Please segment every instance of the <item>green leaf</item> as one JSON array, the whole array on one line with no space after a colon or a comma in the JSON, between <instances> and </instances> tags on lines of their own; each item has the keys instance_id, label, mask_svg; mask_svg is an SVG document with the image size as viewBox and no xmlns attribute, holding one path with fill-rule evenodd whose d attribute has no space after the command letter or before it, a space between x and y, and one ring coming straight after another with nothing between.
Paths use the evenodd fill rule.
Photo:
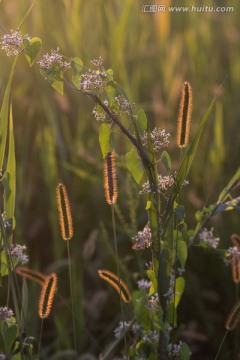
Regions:
<instances>
[{"instance_id":1,"label":"green leaf","mask_svg":"<svg viewBox=\"0 0 240 360\"><path fill-rule=\"evenodd\" d=\"M191 352L187 344L186 343L182 343L179 353L179 360L190 360Z\"/></svg>"},{"instance_id":2,"label":"green leaf","mask_svg":"<svg viewBox=\"0 0 240 360\"><path fill-rule=\"evenodd\" d=\"M9 272L8 269L8 264L5 250L2 250L1 253L1 275L2 277L7 276Z\"/></svg>"},{"instance_id":3,"label":"green leaf","mask_svg":"<svg viewBox=\"0 0 240 360\"><path fill-rule=\"evenodd\" d=\"M0 170L2 169L5 150L7 135L8 125L9 115L10 97L11 87L14 70L16 64L17 58L16 58L13 63L11 71L9 76L7 85L4 96L0 113Z\"/></svg>"},{"instance_id":4,"label":"green leaf","mask_svg":"<svg viewBox=\"0 0 240 360\"><path fill-rule=\"evenodd\" d=\"M175 301L174 305L176 309L179 303L181 298L184 291L185 285L185 279L181 276L176 279L175 294Z\"/></svg>"},{"instance_id":5,"label":"green leaf","mask_svg":"<svg viewBox=\"0 0 240 360\"><path fill-rule=\"evenodd\" d=\"M4 351L8 354L10 351L13 344L17 337L18 333L18 326L14 324L15 325L8 326L7 322L5 321L3 325L3 334L2 334L5 347Z\"/></svg>"},{"instance_id":6,"label":"green leaf","mask_svg":"<svg viewBox=\"0 0 240 360\"><path fill-rule=\"evenodd\" d=\"M147 274L149 279L152 283L151 287L149 291L149 295L151 295L155 293L157 293L157 280L155 274L153 270L147 270Z\"/></svg>"},{"instance_id":7,"label":"green leaf","mask_svg":"<svg viewBox=\"0 0 240 360\"><path fill-rule=\"evenodd\" d=\"M115 84L113 81L109 81L111 82L108 82L108 84L105 88L105 92L107 97L109 101L115 100L116 93L116 89Z\"/></svg>"},{"instance_id":8,"label":"green leaf","mask_svg":"<svg viewBox=\"0 0 240 360\"><path fill-rule=\"evenodd\" d=\"M15 354L12 358L12 360L21 360L21 353L17 353L19 354Z\"/></svg>"},{"instance_id":9,"label":"green leaf","mask_svg":"<svg viewBox=\"0 0 240 360\"><path fill-rule=\"evenodd\" d=\"M152 205L151 201L148 200L146 204L146 208L144 209L149 210L150 209Z\"/></svg>"},{"instance_id":10,"label":"green leaf","mask_svg":"<svg viewBox=\"0 0 240 360\"><path fill-rule=\"evenodd\" d=\"M141 159L139 157L137 153L133 148L131 151L127 153L125 157L126 161L126 165L128 169L134 178L137 183L139 184L144 174L144 170Z\"/></svg>"},{"instance_id":11,"label":"green leaf","mask_svg":"<svg viewBox=\"0 0 240 360\"><path fill-rule=\"evenodd\" d=\"M111 69L107 69L106 73L107 75L107 79L108 77L109 81L113 81L113 70Z\"/></svg>"},{"instance_id":12,"label":"green leaf","mask_svg":"<svg viewBox=\"0 0 240 360\"><path fill-rule=\"evenodd\" d=\"M116 87L114 82L110 80L105 88L105 93L108 101L108 105L111 109L113 112L117 113L119 110L119 105L115 98L116 96Z\"/></svg>"},{"instance_id":13,"label":"green leaf","mask_svg":"<svg viewBox=\"0 0 240 360\"><path fill-rule=\"evenodd\" d=\"M41 48L42 44L42 42L40 38L34 37L33 38L29 40L25 39L23 41L25 49L25 56L31 68Z\"/></svg>"},{"instance_id":14,"label":"green leaf","mask_svg":"<svg viewBox=\"0 0 240 360\"><path fill-rule=\"evenodd\" d=\"M169 172L171 171L171 159L167 151L163 151L161 156L161 160L166 170Z\"/></svg>"},{"instance_id":15,"label":"green leaf","mask_svg":"<svg viewBox=\"0 0 240 360\"><path fill-rule=\"evenodd\" d=\"M183 269L185 268L185 264L187 259L187 255L188 251L186 242L182 240L181 240L177 242L177 255L179 259L181 264L181 268Z\"/></svg>"},{"instance_id":16,"label":"green leaf","mask_svg":"<svg viewBox=\"0 0 240 360\"><path fill-rule=\"evenodd\" d=\"M80 90L81 89L80 80L80 74L83 68L83 63L81 59L77 57L76 57L71 60L70 65L71 68L73 73L72 78L72 82L76 88Z\"/></svg>"},{"instance_id":17,"label":"green leaf","mask_svg":"<svg viewBox=\"0 0 240 360\"><path fill-rule=\"evenodd\" d=\"M13 128L12 107L11 105L10 107L9 130L9 146L7 164L6 170L3 177L4 193L4 205L6 220L12 223L12 230L15 226L14 221L15 201L16 193L16 170L15 149L15 145ZM11 236L9 241L11 244Z\"/></svg>"},{"instance_id":18,"label":"green leaf","mask_svg":"<svg viewBox=\"0 0 240 360\"><path fill-rule=\"evenodd\" d=\"M99 141L103 157L104 160L106 156L112 149L111 138L112 132L111 127L105 123L104 123L100 126L99 133Z\"/></svg>"},{"instance_id":19,"label":"green leaf","mask_svg":"<svg viewBox=\"0 0 240 360\"><path fill-rule=\"evenodd\" d=\"M183 221L185 217L184 208L184 206L182 205L177 205L175 209L175 213L180 221Z\"/></svg>"},{"instance_id":20,"label":"green leaf","mask_svg":"<svg viewBox=\"0 0 240 360\"><path fill-rule=\"evenodd\" d=\"M147 126L148 124L146 114L144 111L144 110L141 109L138 113L137 116L137 121L139 132L141 135L145 132L143 131L147 131Z\"/></svg>"},{"instance_id":21,"label":"green leaf","mask_svg":"<svg viewBox=\"0 0 240 360\"><path fill-rule=\"evenodd\" d=\"M177 327L177 312L175 306L174 308L174 304L172 300L171 302L168 303L167 308L167 320L173 327Z\"/></svg>"},{"instance_id":22,"label":"green leaf","mask_svg":"<svg viewBox=\"0 0 240 360\"><path fill-rule=\"evenodd\" d=\"M47 70L49 69L40 69L40 72L43 77L48 80L52 87L62 95L63 95L63 89L64 91L63 82L63 73L59 65L56 65L53 69Z\"/></svg>"}]
</instances>

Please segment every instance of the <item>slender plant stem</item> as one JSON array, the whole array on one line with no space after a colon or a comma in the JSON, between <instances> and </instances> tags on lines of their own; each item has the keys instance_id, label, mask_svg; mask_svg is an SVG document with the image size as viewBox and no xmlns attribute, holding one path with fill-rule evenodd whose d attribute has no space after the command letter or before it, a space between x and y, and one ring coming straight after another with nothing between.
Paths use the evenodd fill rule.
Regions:
<instances>
[{"instance_id":1,"label":"slender plant stem","mask_svg":"<svg viewBox=\"0 0 240 360\"><path fill-rule=\"evenodd\" d=\"M10 279L8 276L7 287L7 299L6 303L7 307L9 307L10 295L10 286L11 288L10 283Z\"/></svg>"},{"instance_id":2,"label":"slender plant stem","mask_svg":"<svg viewBox=\"0 0 240 360\"><path fill-rule=\"evenodd\" d=\"M76 354L77 354L76 336L76 329L74 313L74 309L73 292L73 285L72 276L71 265L70 252L69 241L67 241L68 260L69 274L70 289L71 295L71 306L72 316L73 330L74 342L74 346Z\"/></svg>"},{"instance_id":3,"label":"slender plant stem","mask_svg":"<svg viewBox=\"0 0 240 360\"><path fill-rule=\"evenodd\" d=\"M41 321L40 334L39 338L38 351L37 360L41 359L40 358L40 353L41 343L42 337L43 327L43 323L44 319L42 317Z\"/></svg>"},{"instance_id":4,"label":"slender plant stem","mask_svg":"<svg viewBox=\"0 0 240 360\"><path fill-rule=\"evenodd\" d=\"M219 355L224 342L228 333L228 331L227 329L224 335L220 345L218 351L214 360L217 360Z\"/></svg>"},{"instance_id":5,"label":"slender plant stem","mask_svg":"<svg viewBox=\"0 0 240 360\"><path fill-rule=\"evenodd\" d=\"M173 238L173 252L174 256L173 261L173 267L172 267L174 271L174 286L173 303L173 326L174 328L175 316L175 309L176 291L176 283L177 265L177 260L178 242L178 219L176 222L176 241L175 243Z\"/></svg>"},{"instance_id":6,"label":"slender plant stem","mask_svg":"<svg viewBox=\"0 0 240 360\"><path fill-rule=\"evenodd\" d=\"M122 302L121 291L120 278L119 259L117 241L116 230L115 217L114 208L114 204L111 204L112 222L113 229L114 241L115 254L117 271L118 279L118 284L120 291L120 298L121 314L123 321L124 340L125 349L126 355L127 353L127 349L126 332L124 320L123 301Z\"/></svg>"},{"instance_id":7,"label":"slender plant stem","mask_svg":"<svg viewBox=\"0 0 240 360\"><path fill-rule=\"evenodd\" d=\"M237 327L235 331L234 344L234 358L238 359L237 358L238 354L239 338L239 327ZM235 284L235 288L236 296L235 294L236 299L236 303L239 299L239 284L237 283Z\"/></svg>"},{"instance_id":8,"label":"slender plant stem","mask_svg":"<svg viewBox=\"0 0 240 360\"><path fill-rule=\"evenodd\" d=\"M7 263L6 265L8 269L8 288L7 303L9 303L10 293L10 289L11 289L13 300L15 313L17 322L19 326L19 342L21 359L24 359L23 350L23 341L22 336L23 330L22 323L20 315L19 305L18 303L19 301L22 312L23 316L24 319L24 314L21 302L21 299L20 292L16 276L16 273L11 270L15 267L14 266L10 252L8 238L4 225L2 217L0 217L0 229L2 234L3 242L4 247L6 255Z\"/></svg>"}]
</instances>

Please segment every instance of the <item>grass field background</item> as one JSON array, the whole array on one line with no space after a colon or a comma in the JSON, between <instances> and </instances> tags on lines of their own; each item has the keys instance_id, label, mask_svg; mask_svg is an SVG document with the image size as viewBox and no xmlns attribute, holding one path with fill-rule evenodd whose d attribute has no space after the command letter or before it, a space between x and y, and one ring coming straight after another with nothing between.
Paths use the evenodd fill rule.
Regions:
<instances>
[{"instance_id":1,"label":"grass field background","mask_svg":"<svg viewBox=\"0 0 240 360\"><path fill-rule=\"evenodd\" d=\"M91 65L90 61L102 56L106 68L112 68L116 79L126 90L137 111L142 108L146 111L152 128L158 126L171 132L172 139L169 151L173 154L174 165L177 169L179 158L175 143L177 118L181 85L185 79L192 83L193 97L192 138L202 117L214 95L218 96L217 101L201 143L189 178L190 184L185 192L189 226L194 226L194 213L206 202L214 202L223 187L239 165L240 137L240 29L239 21L240 5L237 1L194 1L189 5L234 6L234 11L227 13L145 13L141 11L142 6L151 2L132 0L113 1L101 0L37 0L22 29L23 33L39 37L43 40L42 54L59 47L61 53L70 58L78 55L87 66ZM57 271L62 295L56 299L55 315L48 320L43 338L46 358L58 350L72 347L70 300L67 275L67 254L66 243L60 239L55 194L56 184L63 180L69 191L74 220L75 234L70 244L74 269L76 315L79 338L78 346L79 354L90 353L97 356L113 338L112 331L120 317L118 299L97 277L97 269L110 268L114 263L110 211L104 199L103 180L103 162L98 140L98 125L92 115L92 102L67 88L63 97L55 92L40 74L37 64L31 70L23 57L18 61L13 86L13 112L15 132L17 167L17 196L15 240L28 246L31 267L44 272ZM232 282L230 270L217 258L199 249L193 249L190 254L188 262L187 287L179 312L181 336L187 341L192 349L194 359L212 359L223 333L224 320L235 299L235 289ZM145 205L139 196L137 186L126 170L123 156L129 146L121 135L116 134L115 139L117 154L119 197L117 212L117 226L122 270L132 287L136 288L137 273L144 274L145 259L143 254L133 254L131 237L146 224ZM6 31L17 28L30 5L28 1L2 0L0 4L0 23ZM230 246L230 235L235 232L240 233L238 214L215 217L213 223L220 235L222 243L226 248ZM28 332L37 338L40 325L37 315L38 289L29 283L29 299ZM10 61L2 51L0 57L0 78L3 90L9 71ZM225 359L231 359L231 344L233 337L229 336L225 346ZM160 4L188 6L190 1L166 0ZM4 293L0 297L4 303Z\"/></svg>"}]
</instances>

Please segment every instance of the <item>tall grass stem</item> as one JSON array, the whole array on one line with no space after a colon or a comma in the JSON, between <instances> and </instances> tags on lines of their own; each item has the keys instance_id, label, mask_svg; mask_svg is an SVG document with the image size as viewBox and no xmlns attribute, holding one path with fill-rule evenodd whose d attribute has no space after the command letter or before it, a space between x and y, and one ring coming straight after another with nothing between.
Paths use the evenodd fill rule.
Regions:
<instances>
[{"instance_id":1,"label":"tall grass stem","mask_svg":"<svg viewBox=\"0 0 240 360\"><path fill-rule=\"evenodd\" d=\"M112 202L111 206L112 220L113 232L114 238L114 242L115 254L117 271L119 287L121 292L120 277L119 260L117 241L116 231L115 216L114 209L114 205ZM121 293L120 294L120 298L121 314L123 322L124 339L125 351L127 355L127 346L126 335L126 331L124 321L123 300L122 302L122 300Z\"/></svg>"},{"instance_id":2,"label":"tall grass stem","mask_svg":"<svg viewBox=\"0 0 240 360\"><path fill-rule=\"evenodd\" d=\"M73 287L72 274L71 265L70 250L69 241L67 241L68 260L69 274L70 289L71 297L71 308L72 316L73 330L74 344L74 348L77 355L77 350L76 333L76 327L75 323L74 308Z\"/></svg>"},{"instance_id":3,"label":"tall grass stem","mask_svg":"<svg viewBox=\"0 0 240 360\"><path fill-rule=\"evenodd\" d=\"M227 329L224 335L220 345L218 351L214 360L217 360L218 358L222 347L228 333L228 331Z\"/></svg>"}]
</instances>

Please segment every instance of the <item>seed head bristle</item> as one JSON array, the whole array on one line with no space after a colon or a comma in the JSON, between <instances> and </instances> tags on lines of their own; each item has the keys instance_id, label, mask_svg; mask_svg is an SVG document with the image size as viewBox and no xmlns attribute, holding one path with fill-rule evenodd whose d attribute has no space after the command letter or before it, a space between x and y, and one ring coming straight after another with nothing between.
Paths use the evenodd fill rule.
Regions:
<instances>
[{"instance_id":1,"label":"seed head bristle","mask_svg":"<svg viewBox=\"0 0 240 360\"><path fill-rule=\"evenodd\" d=\"M25 278L27 278L34 281L40 283L38 284L43 285L45 281L46 277L45 275L37 271L29 269L30 268L22 267L17 267L16 269L16 273L21 276Z\"/></svg>"},{"instance_id":2,"label":"seed head bristle","mask_svg":"<svg viewBox=\"0 0 240 360\"><path fill-rule=\"evenodd\" d=\"M122 299L125 303L129 303L131 300L131 295L127 285L122 280L118 278L118 276L111 272L107 270L98 270L98 273L100 277L106 281L115 288L115 289L121 297Z\"/></svg>"},{"instance_id":3,"label":"seed head bristle","mask_svg":"<svg viewBox=\"0 0 240 360\"><path fill-rule=\"evenodd\" d=\"M192 110L192 90L191 86L189 82L185 81L182 87L181 98L179 112L178 118L177 135L177 145L182 148L187 146L189 137L190 126Z\"/></svg>"},{"instance_id":4,"label":"seed head bristle","mask_svg":"<svg viewBox=\"0 0 240 360\"><path fill-rule=\"evenodd\" d=\"M71 208L68 196L67 190L64 184L63 183L59 183L56 190L57 203L61 233L63 240L70 240L73 236L73 223L72 219Z\"/></svg>"},{"instance_id":5,"label":"seed head bristle","mask_svg":"<svg viewBox=\"0 0 240 360\"><path fill-rule=\"evenodd\" d=\"M228 316L225 324L225 328L230 331L235 329L239 323L240 321L240 300L238 300L238 301L235 305L230 312Z\"/></svg>"},{"instance_id":6,"label":"seed head bristle","mask_svg":"<svg viewBox=\"0 0 240 360\"><path fill-rule=\"evenodd\" d=\"M108 153L105 159L104 164L104 178L105 196L107 203L111 205L112 204L116 203L118 194L117 190L116 173L114 150L112 150L112 151Z\"/></svg>"},{"instance_id":7,"label":"seed head bristle","mask_svg":"<svg viewBox=\"0 0 240 360\"><path fill-rule=\"evenodd\" d=\"M41 319L44 319L48 317L51 311L53 299L56 291L57 285L57 277L55 273L51 273L51 274L47 276L43 285L42 288L39 301L39 315Z\"/></svg>"}]
</instances>

